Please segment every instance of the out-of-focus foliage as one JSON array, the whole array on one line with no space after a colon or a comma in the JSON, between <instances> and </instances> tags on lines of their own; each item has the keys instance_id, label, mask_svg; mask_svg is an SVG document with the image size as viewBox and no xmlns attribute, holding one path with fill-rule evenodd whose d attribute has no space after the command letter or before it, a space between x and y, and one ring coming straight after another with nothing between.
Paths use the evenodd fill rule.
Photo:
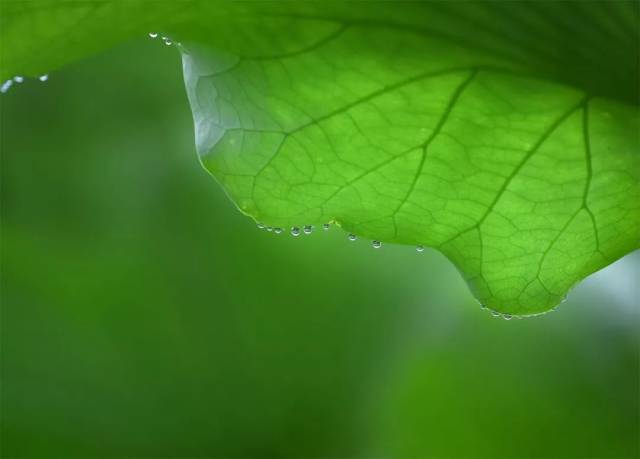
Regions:
<instances>
[{"instance_id":1,"label":"out-of-focus foliage","mask_svg":"<svg viewBox=\"0 0 640 459\"><path fill-rule=\"evenodd\" d=\"M293 237L260 231L237 211L194 160L192 128L175 51L151 40L112 51L52 74L46 83L28 80L0 98L2 309L2 457L448 457L501 458L524 457L638 457L638 359L637 258L624 260L614 273L578 288L558 312L535 319L502 321L479 309L453 267L438 253L388 245L376 251L362 241L351 243L337 230Z\"/></svg>"}]
</instances>

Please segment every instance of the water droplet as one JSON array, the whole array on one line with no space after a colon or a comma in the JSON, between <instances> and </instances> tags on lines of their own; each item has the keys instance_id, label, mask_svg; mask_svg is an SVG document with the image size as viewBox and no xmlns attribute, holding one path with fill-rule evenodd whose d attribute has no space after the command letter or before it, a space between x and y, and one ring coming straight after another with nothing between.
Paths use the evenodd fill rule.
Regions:
<instances>
[{"instance_id":1,"label":"water droplet","mask_svg":"<svg viewBox=\"0 0 640 459\"><path fill-rule=\"evenodd\" d=\"M290 231L292 236L296 237L300 235L300 229L297 227L292 227Z\"/></svg>"},{"instance_id":2,"label":"water droplet","mask_svg":"<svg viewBox=\"0 0 640 459\"><path fill-rule=\"evenodd\" d=\"M491 312L492 316L497 317L499 317L501 315L498 311L494 311L492 310Z\"/></svg>"},{"instance_id":3,"label":"water droplet","mask_svg":"<svg viewBox=\"0 0 640 459\"><path fill-rule=\"evenodd\" d=\"M13 83L13 81L11 80L6 80L0 87L0 92L2 93L6 93L9 89Z\"/></svg>"},{"instance_id":4,"label":"water droplet","mask_svg":"<svg viewBox=\"0 0 640 459\"><path fill-rule=\"evenodd\" d=\"M483 308L483 310L487 309L487 306L484 304L480 302L479 303L479 304L482 310Z\"/></svg>"},{"instance_id":5,"label":"water droplet","mask_svg":"<svg viewBox=\"0 0 640 459\"><path fill-rule=\"evenodd\" d=\"M44 82L48 80L48 76L49 75L45 74L40 76L39 77L38 79L42 82Z\"/></svg>"},{"instance_id":6,"label":"water droplet","mask_svg":"<svg viewBox=\"0 0 640 459\"><path fill-rule=\"evenodd\" d=\"M508 314L504 314L503 317L506 320L510 320L512 319L512 315Z\"/></svg>"},{"instance_id":7,"label":"water droplet","mask_svg":"<svg viewBox=\"0 0 640 459\"><path fill-rule=\"evenodd\" d=\"M329 223L325 223L324 225L323 223L323 229L324 231L328 231L330 229L330 225Z\"/></svg>"},{"instance_id":8,"label":"water droplet","mask_svg":"<svg viewBox=\"0 0 640 459\"><path fill-rule=\"evenodd\" d=\"M419 245L416 247L416 251L419 253L420 253L424 252L425 248L423 247L425 246Z\"/></svg>"},{"instance_id":9,"label":"water droplet","mask_svg":"<svg viewBox=\"0 0 640 459\"><path fill-rule=\"evenodd\" d=\"M376 240L372 241L372 247L376 249L379 249L381 247L382 243L379 241Z\"/></svg>"},{"instance_id":10,"label":"water droplet","mask_svg":"<svg viewBox=\"0 0 640 459\"><path fill-rule=\"evenodd\" d=\"M13 80L17 83L22 83L24 81L24 77L20 76L14 76Z\"/></svg>"},{"instance_id":11,"label":"water droplet","mask_svg":"<svg viewBox=\"0 0 640 459\"><path fill-rule=\"evenodd\" d=\"M272 232L273 230L273 228L269 226L265 229L269 232Z\"/></svg>"},{"instance_id":12,"label":"water droplet","mask_svg":"<svg viewBox=\"0 0 640 459\"><path fill-rule=\"evenodd\" d=\"M303 229L304 234L308 235L312 233L314 228L312 225L305 225Z\"/></svg>"},{"instance_id":13,"label":"water droplet","mask_svg":"<svg viewBox=\"0 0 640 459\"><path fill-rule=\"evenodd\" d=\"M265 229L265 225L261 223L257 223L257 228L260 229Z\"/></svg>"},{"instance_id":14,"label":"water droplet","mask_svg":"<svg viewBox=\"0 0 640 459\"><path fill-rule=\"evenodd\" d=\"M165 45L169 46L172 45L173 42L172 41L169 37L163 36L162 39L163 40Z\"/></svg>"},{"instance_id":15,"label":"water droplet","mask_svg":"<svg viewBox=\"0 0 640 459\"><path fill-rule=\"evenodd\" d=\"M274 229L274 233L277 234L281 234L283 230L282 229L282 228L277 227L275 228Z\"/></svg>"},{"instance_id":16,"label":"water droplet","mask_svg":"<svg viewBox=\"0 0 640 459\"><path fill-rule=\"evenodd\" d=\"M158 37L158 33L152 32L148 33L149 37L154 39Z\"/></svg>"},{"instance_id":17,"label":"water droplet","mask_svg":"<svg viewBox=\"0 0 640 459\"><path fill-rule=\"evenodd\" d=\"M353 242L357 240L357 236L354 234L349 234L348 236L348 240Z\"/></svg>"}]
</instances>

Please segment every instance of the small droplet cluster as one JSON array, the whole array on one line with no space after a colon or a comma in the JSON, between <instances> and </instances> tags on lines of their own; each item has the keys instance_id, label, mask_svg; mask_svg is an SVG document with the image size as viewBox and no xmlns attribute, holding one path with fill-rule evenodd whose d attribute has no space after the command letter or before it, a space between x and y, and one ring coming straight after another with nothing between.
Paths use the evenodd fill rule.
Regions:
<instances>
[{"instance_id":1,"label":"small droplet cluster","mask_svg":"<svg viewBox=\"0 0 640 459\"><path fill-rule=\"evenodd\" d=\"M170 46L174 43L173 41L170 37L163 35L160 36L160 37L164 44L168 46ZM149 32L148 35L150 38L154 39L158 38L159 34L156 32ZM180 45L180 43L176 41L176 45Z\"/></svg>"},{"instance_id":2,"label":"small droplet cluster","mask_svg":"<svg viewBox=\"0 0 640 459\"><path fill-rule=\"evenodd\" d=\"M310 235L315 231L315 225L303 225L302 227L294 226L290 228L290 234L295 237L297 237L301 234ZM281 234L284 230L281 228L266 227L263 223L258 222L256 226L260 229L265 229L269 232L272 232L276 234ZM370 245L375 249L380 249L382 246L382 242L378 240L373 240ZM352 242L357 241L358 237L356 234L348 233L347 239ZM425 252L425 248L422 244L415 247L416 252L421 253ZM330 230L331 223L322 223L322 228L325 232ZM156 38L153 35L157 36L157 34L149 34L152 38Z\"/></svg>"},{"instance_id":3,"label":"small droplet cluster","mask_svg":"<svg viewBox=\"0 0 640 459\"><path fill-rule=\"evenodd\" d=\"M506 320L510 320L513 318L519 319L535 317L545 315L549 313L557 310L559 306L555 306L555 307L548 311L539 313L523 314L514 315L506 313L501 313L497 311L490 309L484 304L478 301L480 305L481 309L486 310L491 313L492 317L500 317ZM566 301L566 296L560 301L563 303Z\"/></svg>"},{"instance_id":4,"label":"small droplet cluster","mask_svg":"<svg viewBox=\"0 0 640 459\"><path fill-rule=\"evenodd\" d=\"M15 82L19 84L25 82L25 77L17 75L12 78L5 81L0 85L0 93L6 93L12 87ZM49 75L45 74L38 77L38 81L44 82L48 80L48 76Z\"/></svg>"},{"instance_id":5,"label":"small droplet cluster","mask_svg":"<svg viewBox=\"0 0 640 459\"><path fill-rule=\"evenodd\" d=\"M309 235L313 233L315 229L315 225L305 225L301 228L295 226L290 228L290 234L295 237L299 236L302 233ZM271 232L275 234L282 234L284 231L284 229L280 227L273 227L267 226L262 223L257 223L258 229L266 229L266 231ZM330 227L330 223L326 223L322 226L325 231L328 231Z\"/></svg>"}]
</instances>

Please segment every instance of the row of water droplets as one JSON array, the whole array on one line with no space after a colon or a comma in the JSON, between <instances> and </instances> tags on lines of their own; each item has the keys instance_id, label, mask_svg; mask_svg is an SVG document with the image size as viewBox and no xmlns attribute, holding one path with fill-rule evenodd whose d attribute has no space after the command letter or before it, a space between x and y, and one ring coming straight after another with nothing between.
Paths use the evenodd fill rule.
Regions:
<instances>
[{"instance_id":1,"label":"row of water droplets","mask_svg":"<svg viewBox=\"0 0 640 459\"><path fill-rule=\"evenodd\" d=\"M0 93L6 93L15 83L19 84L25 82L25 77L18 75L5 81L0 85ZM161 36L161 39L165 45L170 46L173 44L173 40L167 36ZM46 73L36 78L40 81L43 82L47 81L49 77ZM159 34L155 32L149 32L148 36L153 39L158 38ZM180 45L179 41L176 45Z\"/></svg>"},{"instance_id":2,"label":"row of water droplets","mask_svg":"<svg viewBox=\"0 0 640 459\"><path fill-rule=\"evenodd\" d=\"M510 320L513 318L519 319L535 317L545 315L549 313L557 311L559 307L559 304L550 310L545 312L536 313L528 314L514 315L506 313L500 313L499 311L493 310L488 307L482 303L478 301L482 310L485 310L490 313L493 317L500 318L506 320ZM567 299L566 295L562 300L561 303L564 303Z\"/></svg>"},{"instance_id":3,"label":"row of water droplets","mask_svg":"<svg viewBox=\"0 0 640 459\"><path fill-rule=\"evenodd\" d=\"M148 35L150 38L155 39L159 37L160 37L162 41L165 45L169 46L173 45L174 41L169 37L164 35L160 35L156 32L149 32ZM176 42L176 45L180 45L182 43Z\"/></svg>"},{"instance_id":4,"label":"row of water droplets","mask_svg":"<svg viewBox=\"0 0 640 459\"><path fill-rule=\"evenodd\" d=\"M305 225L301 227L294 226L290 228L290 234L297 238L300 234L311 235L315 229L315 225ZM260 229L266 229L266 231L275 233L276 234L280 234L285 231L279 227L273 227L267 226L261 223L257 223L257 227ZM374 239L371 244L374 249L378 249L382 247L382 242ZM348 241L355 242L358 238L355 234L351 233L347 237ZM418 253L422 253L425 249L423 245L419 245L415 247ZM324 231L328 231L330 228L330 223L325 223L321 226Z\"/></svg>"},{"instance_id":5,"label":"row of water droplets","mask_svg":"<svg viewBox=\"0 0 640 459\"><path fill-rule=\"evenodd\" d=\"M24 82L26 78L19 75L17 75L12 78L5 81L0 85L0 93L6 93L15 83L20 84ZM44 74L36 78L43 83L49 79L48 74Z\"/></svg>"}]
</instances>

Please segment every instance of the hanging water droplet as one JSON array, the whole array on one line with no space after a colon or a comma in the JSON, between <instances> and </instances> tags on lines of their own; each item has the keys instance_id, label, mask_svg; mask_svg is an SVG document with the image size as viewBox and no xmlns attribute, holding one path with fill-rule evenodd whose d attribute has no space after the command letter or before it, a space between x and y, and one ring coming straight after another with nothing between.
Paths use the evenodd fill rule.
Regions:
<instances>
[{"instance_id":1,"label":"hanging water droplet","mask_svg":"<svg viewBox=\"0 0 640 459\"><path fill-rule=\"evenodd\" d=\"M13 83L13 81L11 80L6 80L0 87L0 92L2 93L6 93L9 89Z\"/></svg>"},{"instance_id":2,"label":"hanging water droplet","mask_svg":"<svg viewBox=\"0 0 640 459\"><path fill-rule=\"evenodd\" d=\"M512 315L508 314L504 314L503 317L503 319L507 320L511 320L512 319Z\"/></svg>"},{"instance_id":3,"label":"hanging water droplet","mask_svg":"<svg viewBox=\"0 0 640 459\"><path fill-rule=\"evenodd\" d=\"M275 229L273 230L275 234L281 234L283 230L281 229L283 228L275 227L277 228L273 228Z\"/></svg>"},{"instance_id":4,"label":"hanging water droplet","mask_svg":"<svg viewBox=\"0 0 640 459\"><path fill-rule=\"evenodd\" d=\"M154 39L158 37L158 33L153 32L149 32L149 34L148 34L150 38Z\"/></svg>"},{"instance_id":5,"label":"hanging water droplet","mask_svg":"<svg viewBox=\"0 0 640 459\"><path fill-rule=\"evenodd\" d=\"M42 82L44 82L48 80L48 74L40 75L38 79Z\"/></svg>"},{"instance_id":6,"label":"hanging water droplet","mask_svg":"<svg viewBox=\"0 0 640 459\"><path fill-rule=\"evenodd\" d=\"M497 317L499 317L501 315L498 311L494 311L492 310L491 312L492 316Z\"/></svg>"},{"instance_id":7,"label":"hanging water droplet","mask_svg":"<svg viewBox=\"0 0 640 459\"><path fill-rule=\"evenodd\" d=\"M297 227L292 227L290 231L292 236L296 237L300 235L300 229Z\"/></svg>"},{"instance_id":8,"label":"hanging water droplet","mask_svg":"<svg viewBox=\"0 0 640 459\"><path fill-rule=\"evenodd\" d=\"M312 225L307 225L303 227L304 234L308 235L312 233L314 228Z\"/></svg>"},{"instance_id":9,"label":"hanging water droplet","mask_svg":"<svg viewBox=\"0 0 640 459\"><path fill-rule=\"evenodd\" d=\"M372 241L372 247L375 249L379 249L381 247L382 243L379 241L376 240Z\"/></svg>"},{"instance_id":10,"label":"hanging water droplet","mask_svg":"<svg viewBox=\"0 0 640 459\"><path fill-rule=\"evenodd\" d=\"M17 83L22 83L24 81L24 77L20 76L14 76L13 80Z\"/></svg>"},{"instance_id":11,"label":"hanging water droplet","mask_svg":"<svg viewBox=\"0 0 640 459\"><path fill-rule=\"evenodd\" d=\"M348 240L353 242L357 240L357 236L354 234L349 234L348 236Z\"/></svg>"},{"instance_id":12,"label":"hanging water droplet","mask_svg":"<svg viewBox=\"0 0 640 459\"><path fill-rule=\"evenodd\" d=\"M257 228L260 229L265 229L265 225L261 223L257 223Z\"/></svg>"},{"instance_id":13,"label":"hanging water droplet","mask_svg":"<svg viewBox=\"0 0 640 459\"><path fill-rule=\"evenodd\" d=\"M272 232L273 230L273 228L269 226L265 229L269 232Z\"/></svg>"},{"instance_id":14,"label":"hanging water droplet","mask_svg":"<svg viewBox=\"0 0 640 459\"><path fill-rule=\"evenodd\" d=\"M417 247L416 245L416 250L419 254L420 253L424 252L425 248L423 247L425 246L419 245Z\"/></svg>"},{"instance_id":15,"label":"hanging water droplet","mask_svg":"<svg viewBox=\"0 0 640 459\"><path fill-rule=\"evenodd\" d=\"M323 229L324 231L328 231L330 229L330 225L329 223L325 223L324 225L323 223Z\"/></svg>"}]
</instances>

